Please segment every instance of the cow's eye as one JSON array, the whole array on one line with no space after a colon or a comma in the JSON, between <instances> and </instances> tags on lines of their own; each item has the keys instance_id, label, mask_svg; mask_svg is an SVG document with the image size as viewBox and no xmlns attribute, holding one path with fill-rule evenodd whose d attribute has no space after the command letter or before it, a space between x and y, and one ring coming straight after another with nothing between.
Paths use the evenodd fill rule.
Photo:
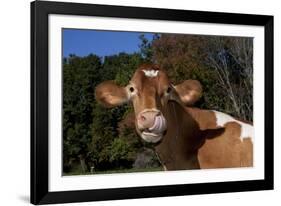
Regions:
<instances>
[{"instance_id":1,"label":"cow's eye","mask_svg":"<svg viewBox=\"0 0 281 206\"><path fill-rule=\"evenodd\" d=\"M171 87L168 87L166 91L168 94L171 92Z\"/></svg>"},{"instance_id":2,"label":"cow's eye","mask_svg":"<svg viewBox=\"0 0 281 206\"><path fill-rule=\"evenodd\" d=\"M134 88L132 87L129 88L130 92L134 92Z\"/></svg>"}]
</instances>

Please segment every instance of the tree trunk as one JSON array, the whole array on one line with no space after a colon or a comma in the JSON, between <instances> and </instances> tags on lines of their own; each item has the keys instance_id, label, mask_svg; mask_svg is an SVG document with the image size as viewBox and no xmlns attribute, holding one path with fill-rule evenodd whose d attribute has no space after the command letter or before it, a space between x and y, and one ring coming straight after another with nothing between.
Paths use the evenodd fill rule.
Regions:
<instances>
[{"instance_id":1,"label":"tree trunk","mask_svg":"<svg viewBox=\"0 0 281 206\"><path fill-rule=\"evenodd\" d=\"M85 163L85 159L82 154L81 156L80 154L79 159L80 157L80 163L82 172L85 173L87 169L86 162Z\"/></svg>"}]
</instances>

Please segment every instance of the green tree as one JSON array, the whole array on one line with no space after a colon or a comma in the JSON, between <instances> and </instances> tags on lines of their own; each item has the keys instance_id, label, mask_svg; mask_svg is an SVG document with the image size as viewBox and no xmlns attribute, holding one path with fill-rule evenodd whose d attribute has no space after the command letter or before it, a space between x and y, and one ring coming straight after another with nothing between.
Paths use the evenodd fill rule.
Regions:
<instances>
[{"instance_id":1,"label":"green tree","mask_svg":"<svg viewBox=\"0 0 281 206\"><path fill-rule=\"evenodd\" d=\"M141 34L139 37L139 38L141 42L139 45L140 51L140 53L143 58L146 62L151 62L153 61L152 56L153 58L153 54L152 43L156 40L160 38L160 35L158 34L154 34L153 37L152 41L150 41L146 38L144 34Z\"/></svg>"},{"instance_id":2,"label":"green tree","mask_svg":"<svg viewBox=\"0 0 281 206\"><path fill-rule=\"evenodd\" d=\"M93 90L97 81L100 77L101 62L99 57L92 55L83 58L71 55L66 59L64 60L63 71L63 140L64 162L66 166L73 160L76 161L80 161L81 169L84 173L88 168L87 160L89 151L88 150L88 146L92 138L90 130L92 122L92 105L94 101Z\"/></svg>"}]
</instances>

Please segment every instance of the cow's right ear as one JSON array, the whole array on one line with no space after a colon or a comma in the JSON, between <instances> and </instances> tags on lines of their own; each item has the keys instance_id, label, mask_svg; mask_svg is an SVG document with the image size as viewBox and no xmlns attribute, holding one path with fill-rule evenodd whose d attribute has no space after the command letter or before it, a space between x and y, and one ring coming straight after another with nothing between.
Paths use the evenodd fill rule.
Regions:
<instances>
[{"instance_id":1,"label":"cow's right ear","mask_svg":"<svg viewBox=\"0 0 281 206\"><path fill-rule=\"evenodd\" d=\"M95 97L98 102L104 106L109 108L121 105L125 103L129 100L129 97L127 89L118 85L113 81L105 81L97 86L95 89Z\"/></svg>"},{"instance_id":2,"label":"cow's right ear","mask_svg":"<svg viewBox=\"0 0 281 206\"><path fill-rule=\"evenodd\" d=\"M175 86L174 87L182 103L187 106L191 106L197 101L201 98L202 94L202 87L200 82L196 80L186 80L183 82Z\"/></svg>"}]
</instances>

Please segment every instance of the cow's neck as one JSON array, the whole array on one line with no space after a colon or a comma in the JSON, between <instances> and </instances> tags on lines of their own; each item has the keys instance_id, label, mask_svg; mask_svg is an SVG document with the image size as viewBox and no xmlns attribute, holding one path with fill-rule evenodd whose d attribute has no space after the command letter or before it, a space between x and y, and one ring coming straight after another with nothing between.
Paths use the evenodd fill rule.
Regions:
<instances>
[{"instance_id":1,"label":"cow's neck","mask_svg":"<svg viewBox=\"0 0 281 206\"><path fill-rule=\"evenodd\" d=\"M156 146L156 152L164 168L168 170L179 169L194 169L199 168L199 164L197 158L197 152L202 140L200 137L200 129L198 124L194 117L192 112L190 112L185 108L175 102L169 102L169 103L164 113L168 121L167 133L160 144Z\"/></svg>"}]
</instances>

